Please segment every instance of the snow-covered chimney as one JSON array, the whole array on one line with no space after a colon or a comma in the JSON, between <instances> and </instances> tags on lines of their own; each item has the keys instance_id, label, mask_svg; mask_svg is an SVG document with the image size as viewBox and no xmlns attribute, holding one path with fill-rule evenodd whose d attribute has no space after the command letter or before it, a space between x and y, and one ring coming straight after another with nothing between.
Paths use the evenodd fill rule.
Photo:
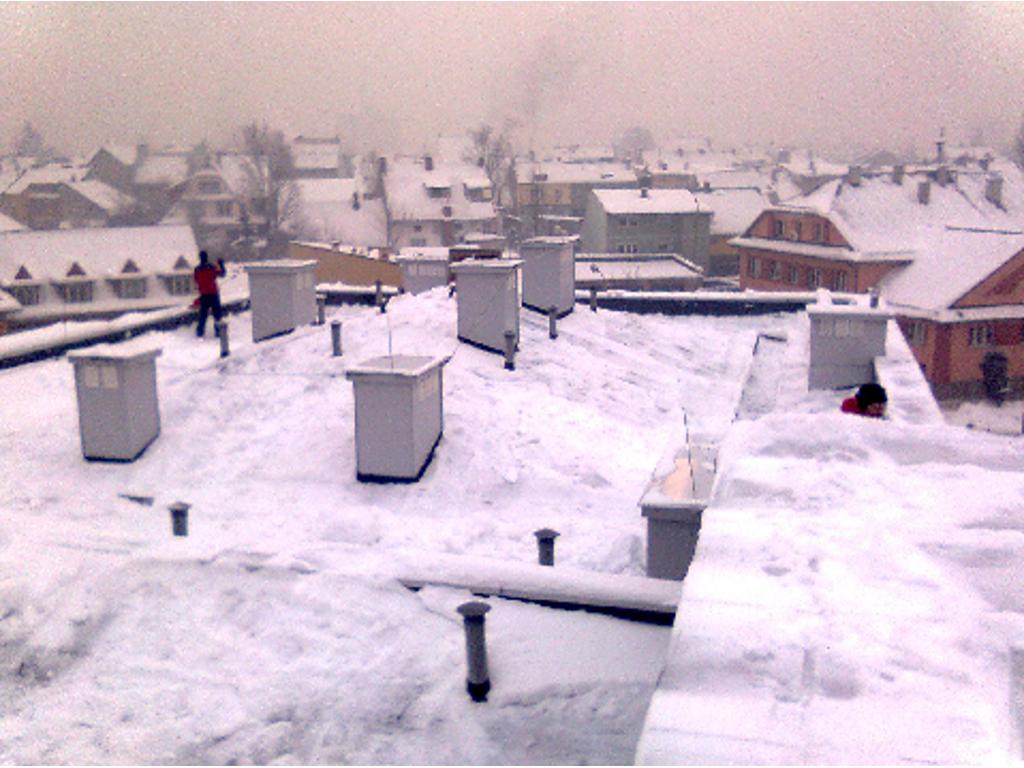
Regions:
<instances>
[{"instance_id":1,"label":"snow-covered chimney","mask_svg":"<svg viewBox=\"0 0 1024 768\"><path fill-rule=\"evenodd\" d=\"M919 203L926 205L929 203L930 197L930 181L926 179L918 183L918 193L917 195Z\"/></svg>"},{"instance_id":2,"label":"snow-covered chimney","mask_svg":"<svg viewBox=\"0 0 1024 768\"><path fill-rule=\"evenodd\" d=\"M993 174L988 176L986 181L985 198L998 207L1002 207L1002 193L1003 179L1001 175L997 174Z\"/></svg>"},{"instance_id":3,"label":"snow-covered chimney","mask_svg":"<svg viewBox=\"0 0 1024 768\"><path fill-rule=\"evenodd\" d=\"M860 186L862 178L862 168L858 165L850 165L846 177L847 183L855 187Z\"/></svg>"},{"instance_id":4,"label":"snow-covered chimney","mask_svg":"<svg viewBox=\"0 0 1024 768\"><path fill-rule=\"evenodd\" d=\"M905 167L901 164L897 164L893 166L892 173L892 179L893 183L898 185L902 185L903 180L905 171Z\"/></svg>"},{"instance_id":5,"label":"snow-covered chimney","mask_svg":"<svg viewBox=\"0 0 1024 768\"><path fill-rule=\"evenodd\" d=\"M429 172L433 170L434 166L432 156L426 155L424 158L424 164L425 170Z\"/></svg>"},{"instance_id":6,"label":"snow-covered chimney","mask_svg":"<svg viewBox=\"0 0 1024 768\"><path fill-rule=\"evenodd\" d=\"M649 196L649 191L648 187L644 186L640 188L640 194L642 198L648 198Z\"/></svg>"},{"instance_id":7,"label":"snow-covered chimney","mask_svg":"<svg viewBox=\"0 0 1024 768\"><path fill-rule=\"evenodd\" d=\"M935 177L940 186L947 186L952 180L952 171L946 166L942 165L937 168Z\"/></svg>"}]
</instances>

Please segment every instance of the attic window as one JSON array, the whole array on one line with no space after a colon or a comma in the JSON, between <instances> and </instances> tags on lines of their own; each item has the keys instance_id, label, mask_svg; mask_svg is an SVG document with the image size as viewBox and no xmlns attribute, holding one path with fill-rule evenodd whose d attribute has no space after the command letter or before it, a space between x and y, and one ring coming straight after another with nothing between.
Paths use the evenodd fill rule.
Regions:
<instances>
[{"instance_id":1,"label":"attic window","mask_svg":"<svg viewBox=\"0 0 1024 768\"><path fill-rule=\"evenodd\" d=\"M31 274L23 264L19 269L14 278L16 280L32 280L33 278Z\"/></svg>"},{"instance_id":2,"label":"attic window","mask_svg":"<svg viewBox=\"0 0 1024 768\"><path fill-rule=\"evenodd\" d=\"M133 259L129 258L122 269L122 273L139 273L140 269L134 261Z\"/></svg>"},{"instance_id":3,"label":"attic window","mask_svg":"<svg viewBox=\"0 0 1024 768\"><path fill-rule=\"evenodd\" d=\"M76 260L71 266L66 274L67 277L84 277L86 274L84 270Z\"/></svg>"}]
</instances>

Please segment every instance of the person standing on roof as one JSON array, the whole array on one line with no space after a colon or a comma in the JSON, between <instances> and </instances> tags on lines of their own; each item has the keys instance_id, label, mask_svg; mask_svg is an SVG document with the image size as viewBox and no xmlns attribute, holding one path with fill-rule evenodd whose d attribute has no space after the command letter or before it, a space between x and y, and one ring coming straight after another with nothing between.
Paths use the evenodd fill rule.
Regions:
<instances>
[{"instance_id":1,"label":"person standing on roof","mask_svg":"<svg viewBox=\"0 0 1024 768\"><path fill-rule=\"evenodd\" d=\"M217 281L218 277L223 277L226 273L223 259L218 259L216 267L210 263L207 252L203 249L199 254L199 265L195 268L193 276L199 295L199 315L196 335L201 338L204 336L205 326L208 315L212 312L215 322L219 322L222 316L222 311Z\"/></svg>"}]
</instances>

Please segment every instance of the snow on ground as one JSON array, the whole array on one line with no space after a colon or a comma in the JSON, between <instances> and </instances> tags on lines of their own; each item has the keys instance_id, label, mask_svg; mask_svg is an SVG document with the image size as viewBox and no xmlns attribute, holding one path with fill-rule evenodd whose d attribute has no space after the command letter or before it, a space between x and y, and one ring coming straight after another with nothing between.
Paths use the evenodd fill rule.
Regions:
<instances>
[{"instance_id":1,"label":"snow on ground","mask_svg":"<svg viewBox=\"0 0 1024 768\"><path fill-rule=\"evenodd\" d=\"M189 328L145 335L129 343L162 347L157 363L162 434L131 464L85 462L81 456L71 364L61 358L0 371L0 510L0 761L19 763L528 763L629 762L669 639L667 628L495 599L487 624L493 688L487 705L474 705L464 693L465 651L457 607L467 594L433 587L414 594L398 584L402 562L429 560L431 551L535 563L535 528L558 529L557 564L609 574L643 575L643 525L636 503L665 447L680 440L684 409L691 430L721 437L732 419L758 329L794 319L718 319L647 317L579 309L559 323L559 339L548 340L546 318L523 311L521 348L514 373L504 370L501 357L455 342L456 302L444 290L393 299L384 315L371 308L338 307L327 318L343 320L345 358L331 358L328 327L308 327L253 345L248 313L230 317L232 356L221 361L216 340L197 340ZM444 370L444 436L423 479L409 486L356 483L352 391L343 367L389 351L455 355ZM178 499L192 504L188 539L171 538L167 506ZM125 495L154 497L149 507Z\"/></svg>"},{"instance_id":2,"label":"snow on ground","mask_svg":"<svg viewBox=\"0 0 1024 768\"><path fill-rule=\"evenodd\" d=\"M944 410L944 415L950 424L1005 435L1019 435L1024 433L1024 401L1020 400L1004 401L1001 406L987 401L975 402L966 402Z\"/></svg>"}]
</instances>

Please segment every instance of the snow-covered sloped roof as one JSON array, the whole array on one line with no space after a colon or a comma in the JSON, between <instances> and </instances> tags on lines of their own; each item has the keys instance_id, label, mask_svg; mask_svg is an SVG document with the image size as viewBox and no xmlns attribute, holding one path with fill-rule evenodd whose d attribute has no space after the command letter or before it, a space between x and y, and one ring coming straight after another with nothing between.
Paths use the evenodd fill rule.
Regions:
<instances>
[{"instance_id":1,"label":"snow-covered sloped roof","mask_svg":"<svg viewBox=\"0 0 1024 768\"><path fill-rule=\"evenodd\" d=\"M1003 210L984 199L984 195L968 194L960 178L943 186L921 174L907 173L900 184L894 183L890 175L864 176L856 187L843 179L837 179L826 183L810 194L786 200L786 209L813 212L828 217L854 249L862 253L919 250L927 246L947 225L988 229L1016 229L1022 224L1018 214ZM918 185L923 182L929 182L929 202L923 205L918 199Z\"/></svg>"},{"instance_id":2,"label":"snow-covered sloped roof","mask_svg":"<svg viewBox=\"0 0 1024 768\"><path fill-rule=\"evenodd\" d=\"M30 273L32 281L63 280L76 262L88 277L107 277L121 274L128 260L132 260L143 274L166 273L174 270L176 262L182 256L192 264L196 261L197 247L190 226L172 226L126 227L13 232L0 235L0 282L11 282L23 267Z\"/></svg>"},{"instance_id":3,"label":"snow-covered sloped roof","mask_svg":"<svg viewBox=\"0 0 1024 768\"><path fill-rule=\"evenodd\" d=\"M492 202L473 202L465 197L464 182L470 179L474 185L480 185L481 177L486 178L481 169L469 164L443 164L436 161L432 171L427 171L421 159L397 158L388 162L385 184L391 213L393 220L439 220L447 218L464 221L480 221L493 219L497 216ZM450 190L445 197L431 197L428 193L428 188ZM445 217L442 210L446 207L451 207L451 216Z\"/></svg>"},{"instance_id":4,"label":"snow-covered sloped roof","mask_svg":"<svg viewBox=\"0 0 1024 768\"><path fill-rule=\"evenodd\" d=\"M51 164L43 167L30 169L21 174L4 192L5 194L16 195L25 191L30 185L37 184L52 185L77 181L85 176L88 170L86 167L79 166Z\"/></svg>"},{"instance_id":5,"label":"snow-covered sloped roof","mask_svg":"<svg viewBox=\"0 0 1024 768\"><path fill-rule=\"evenodd\" d=\"M133 202L134 199L96 178L83 181L67 182L67 186L99 207L109 214L115 213L126 208Z\"/></svg>"},{"instance_id":6,"label":"snow-covered sloped roof","mask_svg":"<svg viewBox=\"0 0 1024 768\"><path fill-rule=\"evenodd\" d=\"M0 212L0 233L22 231L26 230L28 228L10 217Z\"/></svg>"},{"instance_id":7,"label":"snow-covered sloped roof","mask_svg":"<svg viewBox=\"0 0 1024 768\"><path fill-rule=\"evenodd\" d=\"M1010 231L996 231L947 228L936 234L927 245L917 250L913 263L889 275L881 286L882 294L889 304L935 311L946 309L957 300L1014 256L1024 250L1024 230Z\"/></svg>"},{"instance_id":8,"label":"snow-covered sloped roof","mask_svg":"<svg viewBox=\"0 0 1024 768\"><path fill-rule=\"evenodd\" d=\"M710 209L713 213L711 224L711 233L715 235L734 235L742 233L768 205L768 199L756 189L748 188L738 188L736 189L719 189L708 192L697 190L694 195L704 209Z\"/></svg>"},{"instance_id":9,"label":"snow-covered sloped roof","mask_svg":"<svg viewBox=\"0 0 1024 768\"><path fill-rule=\"evenodd\" d=\"M130 166L134 165L138 156L138 147L135 145L116 143L109 143L103 145L97 152L104 150L125 166Z\"/></svg>"},{"instance_id":10,"label":"snow-covered sloped roof","mask_svg":"<svg viewBox=\"0 0 1024 768\"><path fill-rule=\"evenodd\" d=\"M698 179L701 184L709 184L712 189L747 188L766 189L771 185L771 173L741 168L728 168L730 169L703 172L699 174Z\"/></svg>"},{"instance_id":11,"label":"snow-covered sloped roof","mask_svg":"<svg viewBox=\"0 0 1024 768\"><path fill-rule=\"evenodd\" d=\"M256 179L254 162L247 156L240 154L225 154L218 157L214 165L214 171L219 174L231 192L238 196L243 197L249 195L253 190L253 184Z\"/></svg>"},{"instance_id":12,"label":"snow-covered sloped roof","mask_svg":"<svg viewBox=\"0 0 1024 768\"><path fill-rule=\"evenodd\" d=\"M610 215L621 214L685 214L711 211L699 201L692 192L687 190L669 189L649 189L645 197L639 189L596 189L592 191L602 208Z\"/></svg>"},{"instance_id":13,"label":"snow-covered sloped roof","mask_svg":"<svg viewBox=\"0 0 1024 768\"><path fill-rule=\"evenodd\" d=\"M354 179L332 179L301 179L294 182L297 192L297 204L285 223L287 228L301 238L327 242L340 241L348 245L370 248L387 246L386 215L382 199L366 199L360 195L358 209L353 207L353 196L358 193L358 182Z\"/></svg>"},{"instance_id":14,"label":"snow-covered sloped roof","mask_svg":"<svg viewBox=\"0 0 1024 768\"><path fill-rule=\"evenodd\" d=\"M637 179L635 169L625 167L622 163L566 163L550 162L548 163L526 163L517 168L517 179L519 184L530 183L536 179L541 183L580 184L636 184Z\"/></svg>"},{"instance_id":15,"label":"snow-covered sloped roof","mask_svg":"<svg viewBox=\"0 0 1024 768\"><path fill-rule=\"evenodd\" d=\"M148 156L136 172L135 179L136 184L163 184L174 186L184 182L188 176L188 164L187 157L180 155L158 155Z\"/></svg>"}]
</instances>

